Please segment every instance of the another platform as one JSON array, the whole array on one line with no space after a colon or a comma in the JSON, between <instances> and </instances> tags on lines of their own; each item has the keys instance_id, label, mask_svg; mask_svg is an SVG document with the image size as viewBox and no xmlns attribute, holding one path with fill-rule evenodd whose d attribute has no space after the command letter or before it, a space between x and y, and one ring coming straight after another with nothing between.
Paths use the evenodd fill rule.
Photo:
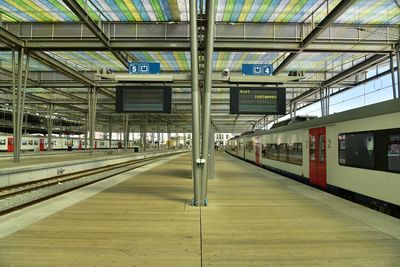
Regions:
<instances>
[{"instance_id":1,"label":"another platform","mask_svg":"<svg viewBox=\"0 0 400 267\"><path fill-rule=\"evenodd\" d=\"M10 215L0 217L0 266L208 266L400 266L400 220L393 218L288 179L236 159L221 152L216 154L216 178L209 181L209 207L194 208L189 205L193 193L191 175L191 162L189 153L172 157L116 177L42 203Z\"/></svg>"}]
</instances>

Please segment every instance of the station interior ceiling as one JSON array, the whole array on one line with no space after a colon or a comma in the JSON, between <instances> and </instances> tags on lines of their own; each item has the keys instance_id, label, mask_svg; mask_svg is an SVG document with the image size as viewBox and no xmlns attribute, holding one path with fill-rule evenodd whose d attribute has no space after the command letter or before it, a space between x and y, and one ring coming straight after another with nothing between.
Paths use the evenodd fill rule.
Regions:
<instances>
[{"instance_id":1,"label":"station interior ceiling","mask_svg":"<svg viewBox=\"0 0 400 267\"><path fill-rule=\"evenodd\" d=\"M110 122L122 129L122 114L115 113L115 81L102 78L100 74L126 74L128 62L161 62L161 74L171 74L174 80L161 82L136 81L134 86L145 87L151 85L169 85L173 87L172 114L147 114L148 128L165 130L169 123L173 132L191 132L192 122L189 0L100 1L96 0L0 0L0 106L6 119L12 111L12 50L19 51L22 46L30 58L26 92L25 111L30 117L39 117L30 127L38 127L41 122L45 125L49 104L54 104L56 120L54 132L59 124L67 130L81 128L88 116L88 89L96 87L97 97L96 131L104 131ZM239 133L256 129L275 119L275 115L241 115L229 114L229 90L233 87L286 87L287 113L295 103L297 109L320 100L322 88L329 88L330 94L351 88L368 80L367 71L379 65L388 65L391 55L395 54L399 44L400 0L356 0L252 1L216 0L216 8L213 62L213 81L211 115L212 124L216 132L227 133ZM241 66L246 63L255 64L273 64L274 73L268 82L259 83L241 78ZM205 1L198 1L198 20L200 33L207 19L205 12ZM129 118L132 131L139 131L144 115L132 113ZM12 125L12 121L0 118L3 127ZM205 41L200 34L199 41L201 48ZM225 69L230 69L229 77L222 74ZM201 72L203 62L199 53Z\"/></svg>"}]
</instances>

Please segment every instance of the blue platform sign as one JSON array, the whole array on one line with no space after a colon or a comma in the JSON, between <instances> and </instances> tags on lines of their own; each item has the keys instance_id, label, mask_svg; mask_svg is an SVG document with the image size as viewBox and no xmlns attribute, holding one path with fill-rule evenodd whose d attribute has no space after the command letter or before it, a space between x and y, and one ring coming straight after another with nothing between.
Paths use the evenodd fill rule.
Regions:
<instances>
[{"instance_id":1,"label":"blue platform sign","mask_svg":"<svg viewBox=\"0 0 400 267\"><path fill-rule=\"evenodd\" d=\"M273 72L273 65L271 64L242 64L242 75L259 75L272 76Z\"/></svg>"},{"instance_id":2,"label":"blue platform sign","mask_svg":"<svg viewBox=\"0 0 400 267\"><path fill-rule=\"evenodd\" d=\"M160 63L156 62L143 62L139 63L133 62L129 62L129 74L160 74Z\"/></svg>"}]
</instances>

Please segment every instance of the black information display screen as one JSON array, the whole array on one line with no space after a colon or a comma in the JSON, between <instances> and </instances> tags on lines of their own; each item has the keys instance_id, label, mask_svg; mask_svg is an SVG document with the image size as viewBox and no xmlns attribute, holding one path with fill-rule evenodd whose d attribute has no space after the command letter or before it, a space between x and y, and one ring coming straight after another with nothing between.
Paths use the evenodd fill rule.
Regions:
<instances>
[{"instance_id":1,"label":"black information display screen","mask_svg":"<svg viewBox=\"0 0 400 267\"><path fill-rule=\"evenodd\" d=\"M237 88L230 88L230 114L263 114L267 115L272 114L280 114L284 115L286 112L286 88Z\"/></svg>"},{"instance_id":2,"label":"black information display screen","mask_svg":"<svg viewBox=\"0 0 400 267\"><path fill-rule=\"evenodd\" d=\"M123 112L146 113L146 112L153 113L171 113L172 87L168 86L152 87L148 87L142 88L136 87L116 86L116 112L123 113Z\"/></svg>"}]
</instances>

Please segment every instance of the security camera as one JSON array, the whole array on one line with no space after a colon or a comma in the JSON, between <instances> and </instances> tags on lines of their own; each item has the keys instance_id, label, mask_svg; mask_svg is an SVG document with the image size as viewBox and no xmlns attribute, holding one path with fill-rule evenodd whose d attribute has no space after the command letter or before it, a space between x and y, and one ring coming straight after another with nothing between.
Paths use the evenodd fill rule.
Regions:
<instances>
[{"instance_id":1,"label":"security camera","mask_svg":"<svg viewBox=\"0 0 400 267\"><path fill-rule=\"evenodd\" d=\"M222 73L224 77L225 76L229 76L230 74L230 70L226 68L225 68Z\"/></svg>"}]
</instances>

